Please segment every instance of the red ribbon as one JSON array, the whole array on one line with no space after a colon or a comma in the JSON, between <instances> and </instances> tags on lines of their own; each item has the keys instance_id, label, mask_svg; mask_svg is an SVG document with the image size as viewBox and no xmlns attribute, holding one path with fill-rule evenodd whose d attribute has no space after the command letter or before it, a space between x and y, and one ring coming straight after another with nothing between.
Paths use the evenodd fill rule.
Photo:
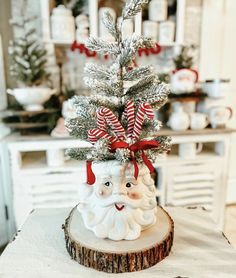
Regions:
<instances>
[{"instance_id":1,"label":"red ribbon","mask_svg":"<svg viewBox=\"0 0 236 278\"><path fill-rule=\"evenodd\" d=\"M92 161L87 161L86 165L87 175L87 184L91 185L95 183L96 179L96 178L92 170Z\"/></svg>"},{"instance_id":2,"label":"red ribbon","mask_svg":"<svg viewBox=\"0 0 236 278\"><path fill-rule=\"evenodd\" d=\"M111 150L113 153L116 149L121 148L125 148L130 150L131 152L131 160L134 166L134 175L135 179L137 179L139 171L137 162L132 152L135 153L139 151L142 151L142 159L144 163L148 168L151 174L152 173L156 170L155 169L151 162L146 155L144 151L145 150L149 149L156 148L160 145L159 144L157 141L153 140L148 140L150 141L145 140L141 140L131 145L123 141L117 141L111 144Z\"/></svg>"}]
</instances>

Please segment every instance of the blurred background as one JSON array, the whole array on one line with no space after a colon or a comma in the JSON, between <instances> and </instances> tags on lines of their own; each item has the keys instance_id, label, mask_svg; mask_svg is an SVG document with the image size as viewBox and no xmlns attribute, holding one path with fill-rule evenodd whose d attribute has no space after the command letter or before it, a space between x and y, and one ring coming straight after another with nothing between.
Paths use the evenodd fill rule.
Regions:
<instances>
[{"instance_id":1,"label":"blurred background","mask_svg":"<svg viewBox=\"0 0 236 278\"><path fill-rule=\"evenodd\" d=\"M6 245L24 222L31 211L37 208L74 206L77 202L79 184L85 181L85 163L70 159L65 153L66 149L73 147L80 148L88 147L88 143L70 137L64 123L64 118L75 118L76 115L68 100L75 95L89 95L90 92L83 82L83 69L86 62L93 62L105 64L111 63L111 57L88 50L84 44L89 35L98 36L109 41L113 40L102 25L101 16L108 9L115 20L119 21L124 0L0 0L0 250ZM158 134L172 136L173 147L169 155L157 157L155 164L156 171L157 199L160 205L194 207L199 206L208 211L220 230L224 231L232 245L236 246L236 174L234 167L236 160L236 117L235 113L236 95L235 53L236 45L235 25L236 27L236 0L153 0L132 20L126 20L122 32L124 37L130 36L133 32L150 37L156 42L152 49L139 49L134 65L143 65L152 64L158 73L160 80L170 84L171 92L168 103L156 113L156 117L163 122L163 127Z\"/></svg>"}]
</instances>

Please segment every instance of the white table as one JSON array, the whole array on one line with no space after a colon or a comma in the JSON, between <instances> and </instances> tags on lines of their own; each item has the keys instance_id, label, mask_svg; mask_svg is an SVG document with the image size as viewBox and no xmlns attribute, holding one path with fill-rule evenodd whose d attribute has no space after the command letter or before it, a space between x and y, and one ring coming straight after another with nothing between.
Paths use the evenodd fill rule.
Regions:
<instances>
[{"instance_id":1,"label":"white table","mask_svg":"<svg viewBox=\"0 0 236 278\"><path fill-rule=\"evenodd\" d=\"M108 274L83 267L71 259L65 248L64 237L63 231L61 227L70 209L39 209L34 211L23 226L15 240L9 244L0 258L0 277L8 278L45 277L71 278L102 277L150 277L161 278L165 277L172 278L177 277L206 278L221 277L225 278L236 277L236 251L227 241L220 231L217 231L215 225L209 217L207 212L201 209L171 208L167 208L167 210L175 221L175 233L174 244L170 255L163 261L153 267L143 271L139 272L120 274Z\"/></svg>"}]
</instances>

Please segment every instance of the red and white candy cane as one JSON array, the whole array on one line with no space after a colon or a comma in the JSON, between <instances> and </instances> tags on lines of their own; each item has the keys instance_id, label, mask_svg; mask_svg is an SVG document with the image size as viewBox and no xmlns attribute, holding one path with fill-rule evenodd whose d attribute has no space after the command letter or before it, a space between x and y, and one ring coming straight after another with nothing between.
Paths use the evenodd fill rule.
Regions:
<instances>
[{"instance_id":1,"label":"red and white candy cane","mask_svg":"<svg viewBox=\"0 0 236 278\"><path fill-rule=\"evenodd\" d=\"M153 109L152 109L151 105L147 103L142 103L144 104L140 104L136 115L135 122L133 130L132 138L135 140L137 140L139 137L141 133L142 129L142 123L143 125L145 114L149 119L153 119L154 117Z\"/></svg>"},{"instance_id":2,"label":"red and white candy cane","mask_svg":"<svg viewBox=\"0 0 236 278\"><path fill-rule=\"evenodd\" d=\"M95 129L90 129L88 132L88 138L90 142L90 143L94 144L96 143L98 139L103 138L104 138L108 139L110 143L116 142L117 138L113 137L106 132L98 128L93 128Z\"/></svg>"},{"instance_id":3,"label":"red and white candy cane","mask_svg":"<svg viewBox=\"0 0 236 278\"><path fill-rule=\"evenodd\" d=\"M134 102L132 101L128 101L126 108L125 107L124 115L127 119L127 124L128 138L132 138L133 131L135 120L135 119Z\"/></svg>"},{"instance_id":4,"label":"red and white candy cane","mask_svg":"<svg viewBox=\"0 0 236 278\"><path fill-rule=\"evenodd\" d=\"M106 125L109 125L112 129L113 133L114 132L118 139L123 140L125 137L125 131L121 124L120 123L117 118L111 110L107 108L103 107L97 112L97 125L99 129L105 131L106 129Z\"/></svg>"}]
</instances>

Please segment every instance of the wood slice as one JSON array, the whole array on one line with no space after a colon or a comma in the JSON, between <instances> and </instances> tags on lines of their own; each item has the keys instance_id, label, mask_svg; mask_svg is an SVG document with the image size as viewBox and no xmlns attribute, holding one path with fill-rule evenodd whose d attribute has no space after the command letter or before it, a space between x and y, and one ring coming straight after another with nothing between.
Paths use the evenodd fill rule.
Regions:
<instances>
[{"instance_id":1,"label":"wood slice","mask_svg":"<svg viewBox=\"0 0 236 278\"><path fill-rule=\"evenodd\" d=\"M157 223L150 228L142 232L140 237L138 239L130 241L125 240L115 241L108 239L101 239L96 237L93 232L89 231L84 225L82 218L76 207L72 209L63 226L67 250L72 258L82 265L101 271L112 273L118 273L139 271L151 267L159 262L169 255L173 243L174 227L174 222L165 210L158 206L157 211Z\"/></svg>"}]
</instances>

